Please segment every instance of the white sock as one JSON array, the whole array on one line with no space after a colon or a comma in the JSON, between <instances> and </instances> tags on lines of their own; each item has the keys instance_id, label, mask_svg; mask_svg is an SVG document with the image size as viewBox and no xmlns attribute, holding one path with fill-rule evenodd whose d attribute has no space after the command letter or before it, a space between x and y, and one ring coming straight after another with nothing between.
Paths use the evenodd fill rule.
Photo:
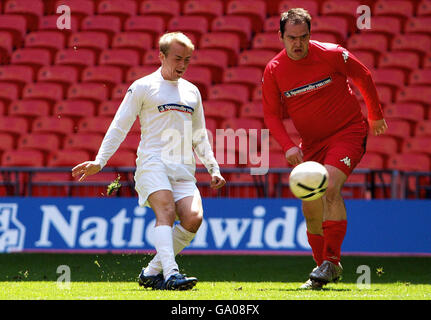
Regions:
<instances>
[{"instance_id":1,"label":"white sock","mask_svg":"<svg viewBox=\"0 0 431 320\"><path fill-rule=\"evenodd\" d=\"M173 248L173 244L172 227L165 225L156 226L154 230L154 243L157 253L160 258L163 274L166 279L173 274L178 273L179 269L176 262Z\"/></svg>"},{"instance_id":2,"label":"white sock","mask_svg":"<svg viewBox=\"0 0 431 320\"><path fill-rule=\"evenodd\" d=\"M195 236L196 234L189 231L185 229L178 223L174 228L172 233L173 237L173 248L175 257L179 253L186 247L188 246ZM157 253L154 258L150 261L148 265L144 270L144 274L147 276L155 275L159 274L162 270L162 265L159 253Z\"/></svg>"}]
</instances>

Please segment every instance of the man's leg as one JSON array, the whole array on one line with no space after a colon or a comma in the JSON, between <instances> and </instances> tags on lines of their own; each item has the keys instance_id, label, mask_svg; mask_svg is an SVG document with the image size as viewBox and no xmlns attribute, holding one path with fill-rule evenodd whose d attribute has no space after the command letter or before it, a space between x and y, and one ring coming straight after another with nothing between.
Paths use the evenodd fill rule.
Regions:
<instances>
[{"instance_id":1,"label":"man's leg","mask_svg":"<svg viewBox=\"0 0 431 320\"><path fill-rule=\"evenodd\" d=\"M323 282L325 283L337 280L341 276L342 269L339 263L341 256L341 248L346 232L347 224L347 220L346 210L343 199L341 195L341 190L347 178L346 174L336 167L329 165L325 165L329 174L329 182L327 190L325 194L326 210L324 210L323 221L322 225L324 241L323 258L321 266L310 274L310 279Z\"/></svg>"},{"instance_id":2,"label":"man's leg","mask_svg":"<svg viewBox=\"0 0 431 320\"><path fill-rule=\"evenodd\" d=\"M181 252L184 248L188 246L195 236L202 222L203 212L202 203L199 191L196 188L194 196L190 196L180 199L175 203L176 211L181 223L176 225L173 230L173 244L174 254L176 255ZM147 271L146 275L156 275L162 271L160 256L157 254L150 262L146 269Z\"/></svg>"},{"instance_id":3,"label":"man's leg","mask_svg":"<svg viewBox=\"0 0 431 320\"><path fill-rule=\"evenodd\" d=\"M302 201L302 209L306 223L307 229L307 235L308 241L312 249L313 258L318 266L323 262L323 258L324 242L322 225L325 206L324 197L313 201Z\"/></svg>"}]
</instances>

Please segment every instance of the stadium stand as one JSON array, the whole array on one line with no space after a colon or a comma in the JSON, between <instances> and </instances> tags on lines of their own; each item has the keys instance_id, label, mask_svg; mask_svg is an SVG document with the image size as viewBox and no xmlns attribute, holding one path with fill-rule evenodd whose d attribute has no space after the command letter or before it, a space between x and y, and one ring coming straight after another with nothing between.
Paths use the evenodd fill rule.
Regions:
<instances>
[{"instance_id":1,"label":"stadium stand","mask_svg":"<svg viewBox=\"0 0 431 320\"><path fill-rule=\"evenodd\" d=\"M215 134L216 128L245 126L263 129L261 77L267 62L283 48L277 33L280 13L294 7L306 7L313 16L312 39L338 43L348 49L371 70L389 127L386 136L368 138L368 152L361 162L359 168L429 171L431 158L429 150L431 131L431 19L431 2L424 0L335 1L329 0L124 0L50 0L6 0L1 2L0 29L0 152L3 166L20 165L57 166L73 152L83 152L78 156L93 156L127 89L133 81L154 71L159 67L158 38L166 31L181 30L191 37L195 45L195 51L185 78L197 85L202 94L208 131ZM120 149L123 153L112 161L112 166L134 165L133 154L139 140L140 128L137 120ZM372 10L372 28L359 30L356 26L357 6L367 4ZM231 174L234 183L244 183L244 190L237 189L238 196L259 194L251 186L256 182L241 174ZM287 167L279 145L270 136L271 166ZM60 14L56 9L61 5L69 5L72 13L70 29L59 29L57 24ZM42 186L38 185L33 194L47 195L57 188L60 194L84 194L83 190ZM57 173L34 174L34 181L70 181L70 177ZM289 119L284 119L284 123L295 142L299 142L299 136ZM367 109L359 92L352 86L365 114ZM270 183L286 182L275 175L271 175ZM113 180L116 174L111 173L98 182ZM363 175L351 179L354 184L367 178ZM38 142L51 135L52 143ZM275 195L278 189L272 185L270 194ZM291 196L284 186L282 194ZM33 162L25 156L34 156ZM67 165L79 163L77 159ZM100 195L100 189L94 195Z\"/></svg>"}]
</instances>

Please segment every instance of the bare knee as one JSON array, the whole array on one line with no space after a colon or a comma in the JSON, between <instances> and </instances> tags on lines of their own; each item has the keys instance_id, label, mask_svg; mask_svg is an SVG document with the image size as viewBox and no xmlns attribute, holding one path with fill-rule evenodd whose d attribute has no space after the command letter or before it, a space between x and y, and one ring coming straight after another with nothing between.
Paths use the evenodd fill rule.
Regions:
<instances>
[{"instance_id":1,"label":"bare knee","mask_svg":"<svg viewBox=\"0 0 431 320\"><path fill-rule=\"evenodd\" d=\"M183 215L181 219L181 223L184 228L190 232L195 233L197 232L203 220L203 212L200 210L192 210L187 213L187 214Z\"/></svg>"}]
</instances>

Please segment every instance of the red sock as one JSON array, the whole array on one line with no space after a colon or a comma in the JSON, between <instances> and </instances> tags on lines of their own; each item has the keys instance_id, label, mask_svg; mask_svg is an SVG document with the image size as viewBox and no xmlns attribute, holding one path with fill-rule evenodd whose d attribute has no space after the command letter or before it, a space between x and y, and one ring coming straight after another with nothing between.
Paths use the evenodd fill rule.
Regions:
<instances>
[{"instance_id":1,"label":"red sock","mask_svg":"<svg viewBox=\"0 0 431 320\"><path fill-rule=\"evenodd\" d=\"M346 232L347 224L347 220L336 221L332 221L328 220L323 222L324 246L323 254L324 260L328 260L334 264L338 264L340 260L341 256L341 246L345 236Z\"/></svg>"},{"instance_id":2,"label":"red sock","mask_svg":"<svg viewBox=\"0 0 431 320\"><path fill-rule=\"evenodd\" d=\"M323 261L324 245L324 238L322 235L316 234L312 234L307 231L307 235L308 241L312 249L313 258L317 265L317 267L321 265Z\"/></svg>"}]
</instances>

